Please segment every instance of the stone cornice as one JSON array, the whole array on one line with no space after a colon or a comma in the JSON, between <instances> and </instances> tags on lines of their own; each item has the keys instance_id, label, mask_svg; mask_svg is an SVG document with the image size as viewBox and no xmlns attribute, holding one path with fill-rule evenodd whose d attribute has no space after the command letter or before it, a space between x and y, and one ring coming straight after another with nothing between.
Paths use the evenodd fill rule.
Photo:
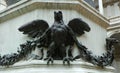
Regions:
<instances>
[{"instance_id":1,"label":"stone cornice","mask_svg":"<svg viewBox=\"0 0 120 73\"><path fill-rule=\"evenodd\" d=\"M81 3L79 5L80 7L78 8L82 8L78 10L85 16L98 24L105 28L108 28L109 26L109 20L102 15L95 9L88 4L83 0L77 0Z\"/></svg>"},{"instance_id":2,"label":"stone cornice","mask_svg":"<svg viewBox=\"0 0 120 73\"><path fill-rule=\"evenodd\" d=\"M78 12L87 18L98 24L104 28L106 29L109 25L109 21L96 10L90 6L85 2L82 0L73 0L75 1L71 0L65 0L67 1L63 0L56 1L52 0L44 0L46 1L42 0L23 0L25 1L21 1L9 7L3 11L0 12L0 23L4 22L8 20L16 17L26 13L32 11L36 9L63 9L70 10L74 10Z\"/></svg>"},{"instance_id":3,"label":"stone cornice","mask_svg":"<svg viewBox=\"0 0 120 73\"><path fill-rule=\"evenodd\" d=\"M106 29L109 31L115 30L119 30L120 26L120 25L116 25L118 26L111 26L108 28Z\"/></svg>"},{"instance_id":4,"label":"stone cornice","mask_svg":"<svg viewBox=\"0 0 120 73\"><path fill-rule=\"evenodd\" d=\"M119 26L120 22L119 19L120 21L120 16L116 16L118 17L114 17L109 19L110 23L110 26L106 29L109 31L114 30L118 30L120 28L120 24Z\"/></svg>"}]
</instances>

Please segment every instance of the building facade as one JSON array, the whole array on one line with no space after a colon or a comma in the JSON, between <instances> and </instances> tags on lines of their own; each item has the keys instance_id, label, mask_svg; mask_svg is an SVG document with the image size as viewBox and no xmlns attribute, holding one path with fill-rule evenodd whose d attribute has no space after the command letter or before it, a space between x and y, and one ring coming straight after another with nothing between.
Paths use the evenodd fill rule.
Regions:
<instances>
[{"instance_id":1,"label":"building facade","mask_svg":"<svg viewBox=\"0 0 120 73\"><path fill-rule=\"evenodd\" d=\"M0 28L1 34L0 32L1 37L0 42L0 51L1 55L7 54L9 53L16 52L20 44L25 42L25 41L31 39L24 35L18 31L18 28L22 25L33 20L38 19L42 19L46 20L49 23L50 27L53 23L54 19L54 11L59 11L59 10L63 12L64 20L65 24L67 24L69 20L79 17L90 25L91 29L91 31L80 37L78 37L78 40L92 51L94 55L100 55L104 53L105 53L106 48L105 45L106 43L105 38L108 37L115 37L117 32L118 33L119 33L119 0L72 0L26 0L22 0L20 1L7 7L7 8L0 12ZM91 64L81 60L78 62L73 62L73 66L67 67L62 65L61 62L57 61L56 61L54 66L52 66L46 67L45 63L44 61L40 61L32 60L34 61L29 60L27 61L23 61L19 62L14 65L13 64L13 68L3 69L5 68L1 67L1 71L2 73L6 73L10 71L11 73L15 71L19 73L21 73L28 72L29 69L29 72L30 73L41 72L45 72L47 73L48 71L52 73L54 72L58 72L59 71L60 73L67 72L78 72L87 73L89 72L100 73L101 71L105 73L110 73L119 72L117 68L119 68L119 45L115 46L115 60L112 66L109 66L103 69L102 69ZM32 53L36 54L39 54L39 49L37 49ZM77 52L77 51L75 49L74 54L75 56ZM117 35L118 38L118 34ZM62 72L61 70L62 68Z\"/></svg>"}]
</instances>

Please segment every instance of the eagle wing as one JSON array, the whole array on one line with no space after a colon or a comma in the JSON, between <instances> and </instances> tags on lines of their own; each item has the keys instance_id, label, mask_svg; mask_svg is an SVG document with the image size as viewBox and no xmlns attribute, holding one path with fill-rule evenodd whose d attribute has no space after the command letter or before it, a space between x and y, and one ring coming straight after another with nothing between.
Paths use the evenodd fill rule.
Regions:
<instances>
[{"instance_id":1,"label":"eagle wing","mask_svg":"<svg viewBox=\"0 0 120 73\"><path fill-rule=\"evenodd\" d=\"M29 34L27 35L33 38L41 36L49 27L48 23L46 21L42 20L35 20L33 21L28 23L18 28L19 31L22 32L24 33L22 34Z\"/></svg>"},{"instance_id":2,"label":"eagle wing","mask_svg":"<svg viewBox=\"0 0 120 73\"><path fill-rule=\"evenodd\" d=\"M68 25L76 35L80 35L79 36L85 33L84 31L90 32L89 31L91 30L88 24L81 19L82 18L76 18L74 19L73 19L69 21Z\"/></svg>"}]
</instances>

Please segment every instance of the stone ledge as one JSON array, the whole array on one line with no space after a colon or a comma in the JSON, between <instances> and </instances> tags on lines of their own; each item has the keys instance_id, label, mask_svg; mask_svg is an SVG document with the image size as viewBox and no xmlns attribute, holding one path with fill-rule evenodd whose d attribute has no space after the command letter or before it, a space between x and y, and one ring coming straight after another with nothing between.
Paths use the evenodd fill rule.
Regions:
<instances>
[{"instance_id":1,"label":"stone ledge","mask_svg":"<svg viewBox=\"0 0 120 73\"><path fill-rule=\"evenodd\" d=\"M120 22L119 19L120 21L120 16L116 16L118 17L114 17L109 19L110 23L110 27L107 28L108 31L118 30L119 32L120 24L119 26Z\"/></svg>"},{"instance_id":2,"label":"stone ledge","mask_svg":"<svg viewBox=\"0 0 120 73\"><path fill-rule=\"evenodd\" d=\"M78 12L87 18L98 24L104 28L106 29L109 25L109 22L104 16L100 15L100 13L88 5L88 4L81 0L77 1L79 0L73 0L75 1L68 0L64 1L62 0L58 1L52 0L51 1L49 0L43 1L45 0L23 0L25 1L21 1L17 3L16 4L9 7L3 11L0 12L0 23L4 22L11 19L19 16L28 12L32 11L36 9L58 9L73 10L78 11Z\"/></svg>"},{"instance_id":3,"label":"stone ledge","mask_svg":"<svg viewBox=\"0 0 120 73\"><path fill-rule=\"evenodd\" d=\"M35 69L33 70L38 69L41 71L49 71L47 72L52 71L59 71L57 72L62 71L67 71L67 72L71 71L72 72L74 71L83 72L81 71L86 72L91 72L92 73L101 72L101 71L105 73L113 73L115 70L116 69L110 66L108 66L104 68L97 67L90 63L86 62L82 60L78 60L73 62L72 61L70 66L68 65L63 65L62 61L55 60L54 63L55 64L50 65L46 65L46 61L36 60L29 60L27 61L21 61L16 63L12 66L8 68L0 67L0 72L5 73L3 72L8 72L9 73L9 69L11 71L17 70L16 71L20 72L19 71L23 69L24 70L32 68L33 68Z\"/></svg>"},{"instance_id":4,"label":"stone ledge","mask_svg":"<svg viewBox=\"0 0 120 73\"><path fill-rule=\"evenodd\" d=\"M120 25L116 25L118 26L111 26L108 28L107 29L108 31L117 30L119 31Z\"/></svg>"}]
</instances>

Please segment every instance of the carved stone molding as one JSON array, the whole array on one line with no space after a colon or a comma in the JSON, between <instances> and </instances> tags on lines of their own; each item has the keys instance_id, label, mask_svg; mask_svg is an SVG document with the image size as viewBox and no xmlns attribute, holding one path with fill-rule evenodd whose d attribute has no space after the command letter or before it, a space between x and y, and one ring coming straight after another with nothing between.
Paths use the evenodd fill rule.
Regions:
<instances>
[{"instance_id":1,"label":"carved stone molding","mask_svg":"<svg viewBox=\"0 0 120 73\"><path fill-rule=\"evenodd\" d=\"M98 24L104 28L107 28L109 25L109 21L96 10L93 8L88 4L84 1L82 0L76 0L72 1L68 0L64 1L62 0L58 1L50 0L52 1L47 0L49 1L45 0L47 1L39 0L23 0L25 1L21 1L13 5L8 7L8 8L1 12L0 13L0 23L4 22L11 19L26 13L32 11L36 9L58 9L73 10L78 11L78 12L87 18L88 18L97 24Z\"/></svg>"}]
</instances>

